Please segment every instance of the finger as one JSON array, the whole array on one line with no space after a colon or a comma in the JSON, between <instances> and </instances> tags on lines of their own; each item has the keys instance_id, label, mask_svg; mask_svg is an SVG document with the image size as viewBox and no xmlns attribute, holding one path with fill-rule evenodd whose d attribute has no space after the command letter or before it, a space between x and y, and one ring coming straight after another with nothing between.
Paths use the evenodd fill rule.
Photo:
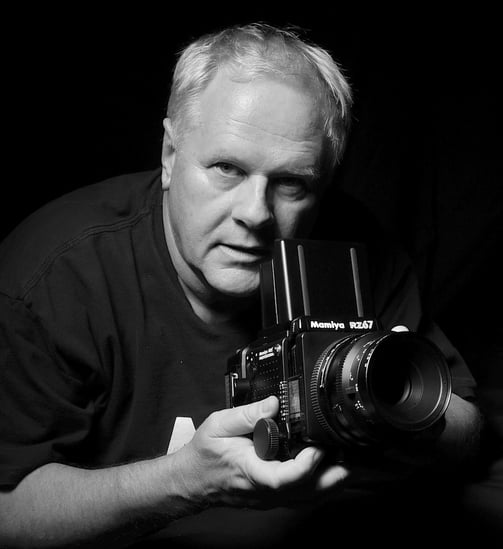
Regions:
<instances>
[{"instance_id":1,"label":"finger","mask_svg":"<svg viewBox=\"0 0 503 549\"><path fill-rule=\"evenodd\" d=\"M321 449L313 447L304 448L295 458L283 462L279 461L271 461L269 462L258 459L256 463L257 466L252 476L256 481L265 486L275 489L279 489L303 480L311 476L324 457L324 453Z\"/></svg>"},{"instance_id":2,"label":"finger","mask_svg":"<svg viewBox=\"0 0 503 549\"><path fill-rule=\"evenodd\" d=\"M341 484L344 480L348 478L350 472L346 468L341 465L334 465L329 467L321 473L317 481L317 489L321 491L326 491L332 489L336 486Z\"/></svg>"},{"instance_id":3,"label":"finger","mask_svg":"<svg viewBox=\"0 0 503 549\"><path fill-rule=\"evenodd\" d=\"M212 418L213 424L212 436L217 437L229 437L245 435L252 432L258 420L262 418L272 418L278 413L279 407L279 401L274 395L263 400L246 405L224 410L214 413Z\"/></svg>"}]
</instances>

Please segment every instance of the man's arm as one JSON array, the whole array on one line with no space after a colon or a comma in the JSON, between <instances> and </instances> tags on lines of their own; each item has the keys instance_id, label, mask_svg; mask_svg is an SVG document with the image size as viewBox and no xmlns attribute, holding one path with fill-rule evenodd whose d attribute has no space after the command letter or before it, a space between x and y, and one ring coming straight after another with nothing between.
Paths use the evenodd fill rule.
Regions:
<instances>
[{"instance_id":1,"label":"man's arm","mask_svg":"<svg viewBox=\"0 0 503 549\"><path fill-rule=\"evenodd\" d=\"M44 465L24 478L14 490L0 493L0 545L8 547L51 547L81 545L120 547L143 535L163 526L176 517L196 510L196 502L183 498L183 492L177 484L174 459L163 458L99 470L86 470L55 463Z\"/></svg>"},{"instance_id":2,"label":"man's arm","mask_svg":"<svg viewBox=\"0 0 503 549\"><path fill-rule=\"evenodd\" d=\"M439 454L440 459L445 460L451 463L462 465L471 461L477 454L479 449L480 435L482 423L481 415L477 406L469 401L463 399L456 394L452 394L450 402L445 414L445 425L443 430L438 437L435 446Z\"/></svg>"},{"instance_id":3,"label":"man's arm","mask_svg":"<svg viewBox=\"0 0 503 549\"><path fill-rule=\"evenodd\" d=\"M269 506L278 504L277 496L304 481L315 478L313 485L317 490L329 490L347 477L347 471L339 464L314 473L322 457L322 452L315 448L306 448L291 461L264 461L257 457L251 440L243 435L252 431L259 417L273 417L278 411L278 399L270 398L264 401L214 413L197 430L192 441L175 453L150 460L99 470L85 470L59 464L44 465L30 474L12 491L0 493L0 546L5 547L68 547L73 545L84 546L124 547L146 534L152 533L180 517L195 513L212 504L228 504L238 506Z\"/></svg>"},{"instance_id":4,"label":"man's arm","mask_svg":"<svg viewBox=\"0 0 503 549\"><path fill-rule=\"evenodd\" d=\"M416 466L434 466L453 473L467 469L473 464L479 450L480 436L482 424L482 418L477 406L453 393L443 419L431 428L412 437L405 446L398 446L387 451L386 455L401 462Z\"/></svg>"}]
</instances>

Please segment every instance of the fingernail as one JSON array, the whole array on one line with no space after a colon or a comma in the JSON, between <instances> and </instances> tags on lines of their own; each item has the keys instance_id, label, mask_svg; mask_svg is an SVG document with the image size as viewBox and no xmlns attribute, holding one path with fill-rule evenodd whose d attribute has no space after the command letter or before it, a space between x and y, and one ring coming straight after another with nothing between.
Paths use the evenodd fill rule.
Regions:
<instances>
[{"instance_id":1,"label":"fingernail","mask_svg":"<svg viewBox=\"0 0 503 549\"><path fill-rule=\"evenodd\" d=\"M323 458L324 457L324 453L320 448L314 447L310 447L309 449L311 452L311 458L314 464L318 464Z\"/></svg>"}]
</instances>

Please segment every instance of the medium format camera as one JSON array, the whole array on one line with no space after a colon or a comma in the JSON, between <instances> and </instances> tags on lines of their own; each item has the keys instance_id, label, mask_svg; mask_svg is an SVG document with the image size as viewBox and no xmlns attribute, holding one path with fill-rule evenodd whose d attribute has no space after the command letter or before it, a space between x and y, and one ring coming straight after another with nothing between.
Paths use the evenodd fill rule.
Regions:
<instances>
[{"instance_id":1,"label":"medium format camera","mask_svg":"<svg viewBox=\"0 0 503 549\"><path fill-rule=\"evenodd\" d=\"M255 450L262 459L289 459L306 445L317 444L345 451L397 446L421 431L431 428L442 419L451 397L451 377L444 356L432 342L413 332L381 330L374 314L369 282L365 247L359 243L283 239L275 241L272 259L261 266L260 283L262 314L262 329L257 339L230 357L225 378L227 408L238 406L276 395L281 405L277 417L259 420L253 434Z\"/></svg>"}]
</instances>

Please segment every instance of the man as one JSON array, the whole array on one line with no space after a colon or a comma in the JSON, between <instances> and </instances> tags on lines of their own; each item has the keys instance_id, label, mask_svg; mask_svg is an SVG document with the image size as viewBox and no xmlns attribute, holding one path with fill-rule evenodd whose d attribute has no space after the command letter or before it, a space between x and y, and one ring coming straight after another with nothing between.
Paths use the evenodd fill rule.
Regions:
<instances>
[{"instance_id":1,"label":"man","mask_svg":"<svg viewBox=\"0 0 503 549\"><path fill-rule=\"evenodd\" d=\"M0 529L2 542L8 546L125 545L166 527L171 546L187 534L203 545L245 544L251 524L269 524L263 536L272 544L294 531L296 516L276 511L297 502L319 501L340 490L352 473L351 465L325 460L322 448L307 447L290 461L263 461L256 454L249 435L260 418L273 418L279 410L276 397L233 409L223 409L223 374L227 357L256 336L259 265L270 256L274 238L307 237L313 227L320 203L344 148L351 101L349 86L329 54L287 32L263 25L250 25L201 38L185 50L175 71L165 127L161 172L122 177L71 193L34 214L3 243L1 251L1 460ZM477 408L465 398L473 397L473 381L461 360L439 332L428 332L449 356L455 389L446 414L445 426L433 445L439 456L462 458L472 453L478 430ZM376 283L377 308L386 327L401 324L419 330L421 318L410 272L390 263ZM225 521L211 540L209 523L222 511ZM244 515L248 527L238 533L231 523ZM280 525L278 538L269 533ZM254 512L243 508L274 509Z\"/></svg>"}]
</instances>

